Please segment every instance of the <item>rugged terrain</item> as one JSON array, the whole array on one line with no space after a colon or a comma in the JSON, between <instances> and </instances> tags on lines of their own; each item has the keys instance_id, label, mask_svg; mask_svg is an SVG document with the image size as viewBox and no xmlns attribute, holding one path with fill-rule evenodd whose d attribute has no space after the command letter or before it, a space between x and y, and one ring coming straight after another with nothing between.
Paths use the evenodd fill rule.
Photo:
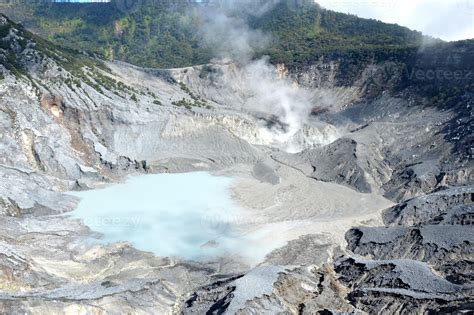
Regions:
<instances>
[{"instance_id":1,"label":"rugged terrain","mask_svg":"<svg viewBox=\"0 0 474 315\"><path fill-rule=\"evenodd\" d=\"M329 312L410 313L472 310L473 282L473 135L473 41L435 45L422 51L405 63L375 60L362 67L350 81L345 77L344 59L325 57L304 65L277 65L274 80L289 80L298 92L307 94L315 106L300 114L304 123L282 140L274 135L288 135L286 122L268 110L256 110L247 86L248 76L242 65L224 62L168 70L146 69L119 62L105 62L85 54L58 48L0 15L0 198L0 313L84 313L125 312L198 314L323 313ZM80 241L92 232L82 223L63 214L73 210L79 200L63 193L69 190L90 189L121 180L129 174L202 170L239 177L232 194L250 213L236 224L249 231L270 231L264 242L271 252L255 263L229 257L206 263L161 257L139 251L125 243L92 246ZM429 71L442 71L430 80Z\"/></svg>"}]
</instances>

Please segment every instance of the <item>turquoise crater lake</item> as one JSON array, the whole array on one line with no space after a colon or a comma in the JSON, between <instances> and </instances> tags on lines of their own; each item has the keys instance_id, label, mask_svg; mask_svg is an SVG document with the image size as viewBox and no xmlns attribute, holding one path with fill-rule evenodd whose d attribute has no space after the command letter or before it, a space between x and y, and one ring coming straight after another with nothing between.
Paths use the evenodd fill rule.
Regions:
<instances>
[{"instance_id":1,"label":"turquoise crater lake","mask_svg":"<svg viewBox=\"0 0 474 315\"><path fill-rule=\"evenodd\" d=\"M175 256L189 259L202 260L232 252L240 243L239 236L233 232L230 222L239 214L239 207L231 198L229 189L234 179L227 177L213 176L205 172L193 172L176 174L160 174L131 177L124 183L112 185L101 189L68 193L80 198L80 202L76 210L71 213L72 218L80 219L94 231L102 235L96 241L108 243L127 241L139 250L148 251L160 256Z\"/></svg>"}]
</instances>

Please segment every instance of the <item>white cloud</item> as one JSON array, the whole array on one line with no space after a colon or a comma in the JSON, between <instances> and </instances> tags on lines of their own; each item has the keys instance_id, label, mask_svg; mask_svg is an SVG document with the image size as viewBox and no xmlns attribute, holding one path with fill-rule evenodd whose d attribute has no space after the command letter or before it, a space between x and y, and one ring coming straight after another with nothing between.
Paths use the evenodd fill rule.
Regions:
<instances>
[{"instance_id":1,"label":"white cloud","mask_svg":"<svg viewBox=\"0 0 474 315\"><path fill-rule=\"evenodd\" d=\"M321 6L335 11L354 14L361 17L377 19L389 23L395 23L401 25L420 31L425 34L445 40L457 40L470 38L474 38L474 0L316 0Z\"/></svg>"}]
</instances>

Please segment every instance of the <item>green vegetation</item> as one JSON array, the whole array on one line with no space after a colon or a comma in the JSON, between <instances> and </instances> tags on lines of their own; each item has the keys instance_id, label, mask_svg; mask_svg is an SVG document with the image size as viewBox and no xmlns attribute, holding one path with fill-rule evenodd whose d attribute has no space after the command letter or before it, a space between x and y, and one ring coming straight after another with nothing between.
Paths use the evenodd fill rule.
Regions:
<instances>
[{"instance_id":1,"label":"green vegetation","mask_svg":"<svg viewBox=\"0 0 474 315\"><path fill-rule=\"evenodd\" d=\"M24 49L29 45L39 52L44 56L48 57L55 61L59 66L58 71L64 69L69 73L64 75L64 82L71 90L75 91L83 87L83 84L90 86L98 92L103 94L105 89L120 95L121 92L127 92L140 93L135 89L123 83L116 80L110 76L110 71L103 62L89 54L65 47L61 47L34 34L26 30L19 24L9 21L8 23L0 26L0 59L0 63L9 71L18 78L22 78L30 81L37 90L37 94L40 94L40 86L47 91L48 89L39 82L33 79L20 61ZM15 36L7 37L13 27L15 30ZM1 77L3 80L3 73Z\"/></svg>"},{"instance_id":2,"label":"green vegetation","mask_svg":"<svg viewBox=\"0 0 474 315\"><path fill-rule=\"evenodd\" d=\"M27 31L22 26L11 22L0 27L0 47L5 51L1 52L6 56L0 60L3 66L16 76L25 78L31 81L35 87L37 83L31 78L18 60L19 55L29 42L34 45L35 49L54 60L59 65L73 75L100 92L102 91L96 82L91 81L90 76L86 75L83 69L100 69L103 71L109 71L102 62L85 54L80 53L71 49L59 47L52 43L43 39L42 38ZM18 32L16 37L6 39L6 37L13 26ZM65 83L73 89L73 84L80 86L77 79L73 82L71 78L65 80Z\"/></svg>"},{"instance_id":3,"label":"green vegetation","mask_svg":"<svg viewBox=\"0 0 474 315\"><path fill-rule=\"evenodd\" d=\"M425 97L425 102L427 106L435 106L445 108L454 108L458 106L465 107L467 103L472 102L474 87L474 40L466 40L456 42L439 44L425 49L420 52L414 57L409 59L404 65L403 80L399 90L408 89L414 92L414 94Z\"/></svg>"},{"instance_id":4,"label":"green vegetation","mask_svg":"<svg viewBox=\"0 0 474 315\"><path fill-rule=\"evenodd\" d=\"M114 3L90 4L67 3L47 5L24 1L3 9L5 13L57 44L98 54L106 58L121 60L145 67L159 67L163 68L180 67L206 63L213 57L212 48L205 45L200 39L201 18L187 6L168 6L165 1L148 1L129 12L121 12ZM238 12L241 18L245 19L252 28L260 30L271 36L271 44L264 50L257 52L257 56L269 55L273 63L284 63L291 66L310 62L327 55L371 58L375 55L391 55L393 51L402 51L419 45L422 39L421 34L396 25L392 25L325 10L310 0L298 1L298 6L294 0L283 0L261 16L257 17ZM357 65L348 65L348 71L355 71ZM206 75L205 68L202 74Z\"/></svg>"},{"instance_id":5,"label":"green vegetation","mask_svg":"<svg viewBox=\"0 0 474 315\"><path fill-rule=\"evenodd\" d=\"M180 66L205 62L209 60L210 53L203 53L203 50L198 48L198 38L195 32L197 21L193 20L187 16L185 7L172 9L158 1L154 1L129 14L119 11L113 3L90 4L82 3L67 3L47 4L36 2L20 1L2 10L7 15L51 41L62 46L86 51L101 55L107 58L122 60L138 65L153 67L165 67Z\"/></svg>"},{"instance_id":6,"label":"green vegetation","mask_svg":"<svg viewBox=\"0 0 474 315\"><path fill-rule=\"evenodd\" d=\"M190 108L191 106L200 107L210 108L205 100L202 99L198 96L191 92L191 90L182 82L179 83L181 89L189 95L192 101L189 101L185 99L184 98L176 102L171 103L177 106L185 106L186 108Z\"/></svg>"},{"instance_id":7,"label":"green vegetation","mask_svg":"<svg viewBox=\"0 0 474 315\"><path fill-rule=\"evenodd\" d=\"M5 24L7 25L1 25L0 28L0 38L3 38L8 35L11 27L9 24ZM0 46L0 48L5 48L4 46Z\"/></svg>"},{"instance_id":8,"label":"green vegetation","mask_svg":"<svg viewBox=\"0 0 474 315\"><path fill-rule=\"evenodd\" d=\"M208 78L212 78L217 72L217 70L211 66L209 65L204 65L201 70L199 76L201 79Z\"/></svg>"},{"instance_id":9,"label":"green vegetation","mask_svg":"<svg viewBox=\"0 0 474 315\"><path fill-rule=\"evenodd\" d=\"M250 18L249 24L254 28L272 34L272 42L269 48L261 53L269 55L274 62L282 62L288 64L299 64L311 62L329 54L344 55L357 54L360 58L365 54L370 55L372 51L391 51L397 49L418 46L421 42L422 34L397 25L387 24L378 21L359 18L355 16L326 10L307 0L304 5L296 5L291 1L282 1L261 17Z\"/></svg>"},{"instance_id":10,"label":"green vegetation","mask_svg":"<svg viewBox=\"0 0 474 315\"><path fill-rule=\"evenodd\" d=\"M185 98L180 99L182 100L174 101L173 100L172 105L177 106L183 106L187 108L187 109L191 109L193 105L190 101L185 99Z\"/></svg>"}]
</instances>

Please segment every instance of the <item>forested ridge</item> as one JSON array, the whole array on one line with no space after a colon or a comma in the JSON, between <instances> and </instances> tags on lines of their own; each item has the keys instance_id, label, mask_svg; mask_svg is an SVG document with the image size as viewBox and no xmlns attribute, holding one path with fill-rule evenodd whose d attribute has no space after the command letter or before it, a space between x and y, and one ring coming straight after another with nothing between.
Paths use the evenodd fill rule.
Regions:
<instances>
[{"instance_id":1,"label":"forested ridge","mask_svg":"<svg viewBox=\"0 0 474 315\"><path fill-rule=\"evenodd\" d=\"M125 10L114 2L110 3L42 3L22 1L6 6L0 6L1 11L16 21L56 44L75 49L96 53L106 58L126 61L139 66L166 68L187 66L209 62L214 56L212 47L202 41L200 29L202 24L199 14L195 14L196 10L206 10L206 6L197 4L171 5L161 1L144 1L135 7ZM358 58L384 58L389 55L393 58L407 54L422 43L424 37L419 33L400 26L329 11L310 1L282 0L261 15L238 13L240 18L245 19L250 27L269 35L270 42L265 49L256 52L256 56L269 55L273 63L298 64L307 63L317 59L322 55L351 56Z\"/></svg>"}]
</instances>

